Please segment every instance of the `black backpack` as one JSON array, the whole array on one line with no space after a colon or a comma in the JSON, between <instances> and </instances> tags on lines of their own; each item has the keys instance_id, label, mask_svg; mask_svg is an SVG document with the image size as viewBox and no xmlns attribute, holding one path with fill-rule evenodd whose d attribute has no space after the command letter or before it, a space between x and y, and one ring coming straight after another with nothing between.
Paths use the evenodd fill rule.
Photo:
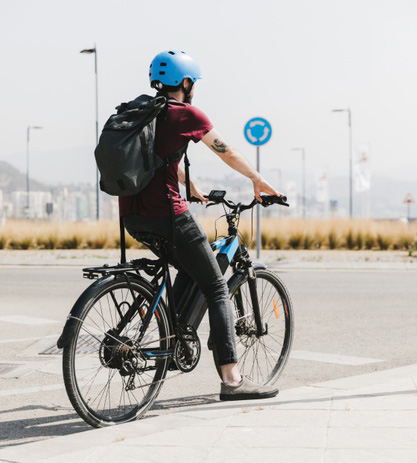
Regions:
<instances>
[{"instance_id":1,"label":"black backpack","mask_svg":"<svg viewBox=\"0 0 417 463\"><path fill-rule=\"evenodd\" d=\"M112 114L105 124L97 146L95 150L96 163L100 172L100 189L110 195L117 196L126 196L133 195L141 191L150 181L154 175L155 169L180 159L186 150L186 146L162 160L154 151L154 145L156 122L156 118L166 106L167 102L166 98L162 96L151 97L145 94L128 103L123 103L117 107L117 114Z\"/></svg>"}]
</instances>

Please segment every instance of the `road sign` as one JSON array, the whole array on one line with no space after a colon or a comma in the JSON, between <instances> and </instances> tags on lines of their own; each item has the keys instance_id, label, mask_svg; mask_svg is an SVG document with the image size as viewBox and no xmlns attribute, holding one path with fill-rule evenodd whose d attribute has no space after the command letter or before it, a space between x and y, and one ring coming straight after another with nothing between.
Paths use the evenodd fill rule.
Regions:
<instances>
[{"instance_id":1,"label":"road sign","mask_svg":"<svg viewBox=\"0 0 417 463\"><path fill-rule=\"evenodd\" d=\"M405 198L403 202L405 204L413 204L415 203L414 199L410 193L408 193Z\"/></svg>"},{"instance_id":2,"label":"road sign","mask_svg":"<svg viewBox=\"0 0 417 463\"><path fill-rule=\"evenodd\" d=\"M251 144L256 146L260 146L268 142L271 137L272 133L272 128L269 122L265 118L256 117L249 120L245 126L244 130L244 134L247 141Z\"/></svg>"}]
</instances>

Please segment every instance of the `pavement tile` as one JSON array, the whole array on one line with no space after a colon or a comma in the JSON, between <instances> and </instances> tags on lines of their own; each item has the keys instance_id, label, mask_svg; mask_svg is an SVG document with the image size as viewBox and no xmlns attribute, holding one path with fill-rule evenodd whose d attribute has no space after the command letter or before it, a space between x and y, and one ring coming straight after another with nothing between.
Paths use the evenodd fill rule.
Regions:
<instances>
[{"instance_id":1,"label":"pavement tile","mask_svg":"<svg viewBox=\"0 0 417 463\"><path fill-rule=\"evenodd\" d=\"M334 449L326 450L325 455L324 463L415 463L417 460L417 451L413 450L397 449L387 449L373 448L371 449Z\"/></svg>"},{"instance_id":2,"label":"pavement tile","mask_svg":"<svg viewBox=\"0 0 417 463\"><path fill-rule=\"evenodd\" d=\"M371 373L354 376L318 383L314 386L320 388L320 387L345 390L356 389L362 387L372 386L404 378L417 377L417 364L415 364L397 368L389 369Z\"/></svg>"},{"instance_id":3,"label":"pavement tile","mask_svg":"<svg viewBox=\"0 0 417 463\"><path fill-rule=\"evenodd\" d=\"M308 449L262 448L261 453L259 448L246 448L242 449L236 448L229 449L221 448L215 448L210 450L207 456L204 460L204 463L253 463L259 461L263 463L276 463L280 462L291 463L323 463L324 459L324 450L320 449Z\"/></svg>"},{"instance_id":4,"label":"pavement tile","mask_svg":"<svg viewBox=\"0 0 417 463\"><path fill-rule=\"evenodd\" d=\"M308 448L317 448L321 449L325 448L326 428L298 427L261 427L263 428L250 427L250 421L247 427L230 427L226 428L219 438L214 444L214 448L240 448L244 449L251 448L263 449L264 448L295 448L299 449Z\"/></svg>"},{"instance_id":5,"label":"pavement tile","mask_svg":"<svg viewBox=\"0 0 417 463\"><path fill-rule=\"evenodd\" d=\"M192 425L166 430L162 432L156 432L148 435L138 436L126 439L122 445L141 446L174 447L210 447L217 441L224 428L222 427L195 427Z\"/></svg>"},{"instance_id":6,"label":"pavement tile","mask_svg":"<svg viewBox=\"0 0 417 463\"><path fill-rule=\"evenodd\" d=\"M257 409L248 410L248 412L232 416L228 424L228 427L247 427L248 423L252 427L326 427L329 419L329 410L309 410L307 414L305 410L280 410L279 408L275 410Z\"/></svg>"},{"instance_id":7,"label":"pavement tile","mask_svg":"<svg viewBox=\"0 0 417 463\"><path fill-rule=\"evenodd\" d=\"M367 411L362 410L358 411L350 410L348 411L331 411L330 418L329 427L349 427L360 428L369 427L384 428L388 427L395 428L417 428L417 411L404 411L396 410L392 411L384 410L377 410Z\"/></svg>"},{"instance_id":8,"label":"pavement tile","mask_svg":"<svg viewBox=\"0 0 417 463\"><path fill-rule=\"evenodd\" d=\"M335 448L366 449L376 448L385 449L410 449L417 450L417 429L415 428L364 428L329 428L327 436L327 449Z\"/></svg>"}]
</instances>

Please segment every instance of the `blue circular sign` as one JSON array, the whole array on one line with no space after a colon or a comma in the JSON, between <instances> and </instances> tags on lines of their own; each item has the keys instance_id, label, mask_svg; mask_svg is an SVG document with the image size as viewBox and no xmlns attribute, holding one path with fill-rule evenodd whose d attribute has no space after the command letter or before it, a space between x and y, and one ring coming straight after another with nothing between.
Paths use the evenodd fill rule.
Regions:
<instances>
[{"instance_id":1,"label":"blue circular sign","mask_svg":"<svg viewBox=\"0 0 417 463\"><path fill-rule=\"evenodd\" d=\"M271 137L272 133L272 128L269 122L265 118L256 117L249 120L245 126L244 130L244 134L247 141L253 145L259 146L264 144L268 142Z\"/></svg>"}]
</instances>

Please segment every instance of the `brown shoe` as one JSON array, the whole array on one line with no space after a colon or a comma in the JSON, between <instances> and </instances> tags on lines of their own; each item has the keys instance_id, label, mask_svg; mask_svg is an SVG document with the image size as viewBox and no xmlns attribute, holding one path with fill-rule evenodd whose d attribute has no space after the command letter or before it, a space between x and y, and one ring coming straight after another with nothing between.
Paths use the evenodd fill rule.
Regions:
<instances>
[{"instance_id":1,"label":"brown shoe","mask_svg":"<svg viewBox=\"0 0 417 463\"><path fill-rule=\"evenodd\" d=\"M241 381L238 385L234 386L224 382L221 383L220 400L225 401L239 400L262 399L271 398L276 396L279 392L277 388L273 386L263 385L258 385L254 383L246 377L242 377Z\"/></svg>"}]
</instances>

